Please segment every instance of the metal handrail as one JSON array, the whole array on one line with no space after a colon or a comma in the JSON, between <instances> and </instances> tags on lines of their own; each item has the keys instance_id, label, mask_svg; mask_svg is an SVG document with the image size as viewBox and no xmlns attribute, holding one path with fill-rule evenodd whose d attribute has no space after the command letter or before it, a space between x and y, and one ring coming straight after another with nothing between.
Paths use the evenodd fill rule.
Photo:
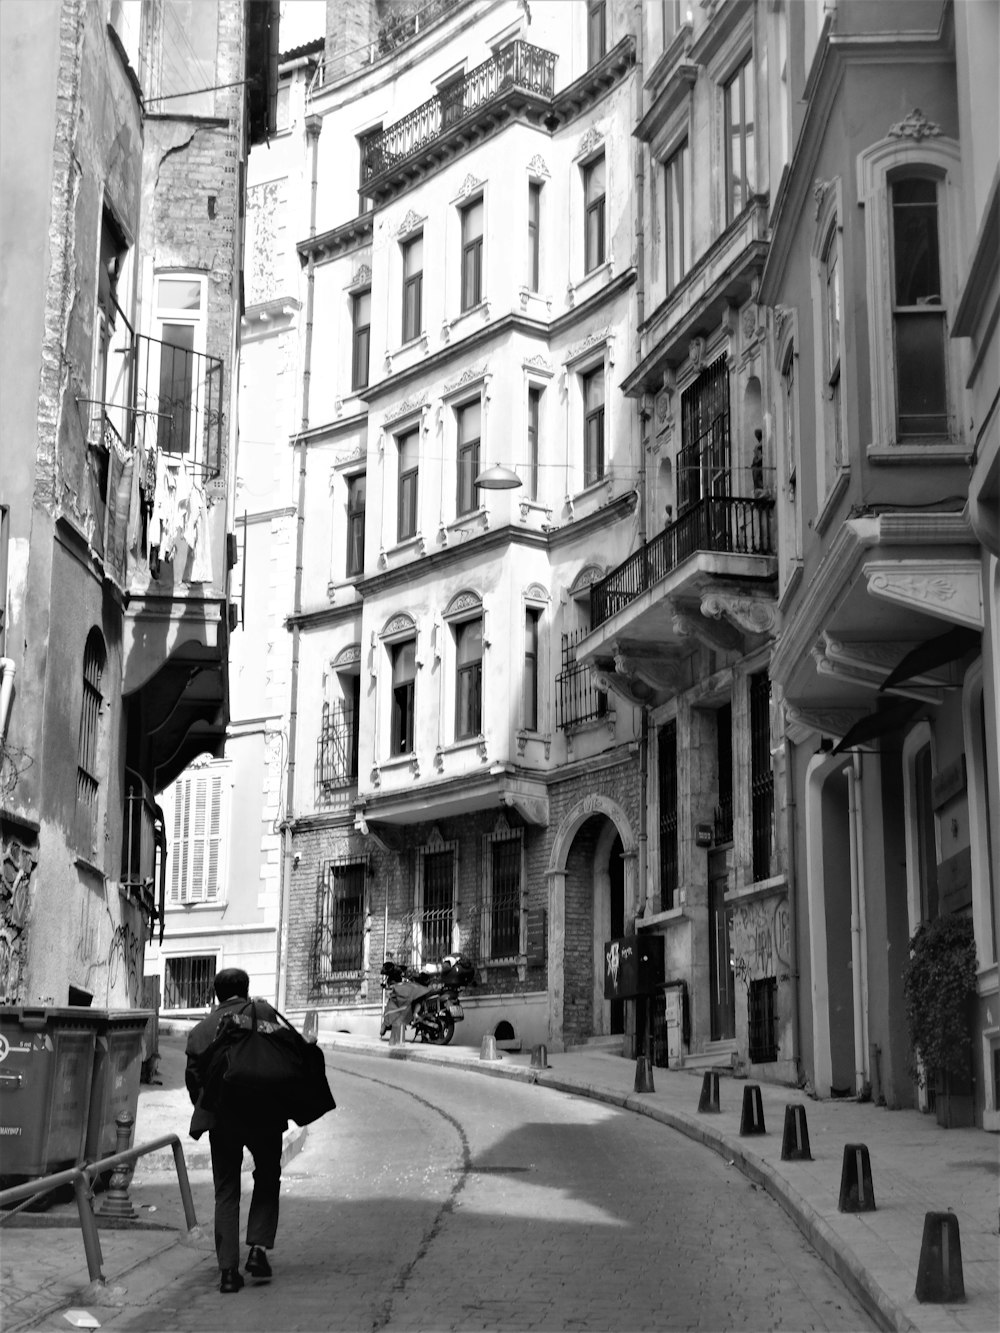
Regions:
<instances>
[{"instance_id":1,"label":"metal handrail","mask_svg":"<svg viewBox=\"0 0 1000 1333\"><path fill-rule=\"evenodd\" d=\"M34 1179L0 1191L0 1209L24 1199L43 1196L63 1185L72 1184L75 1193L90 1281L105 1287L108 1282L103 1273L103 1258L97 1221L91 1203L91 1181L94 1176L167 1146L172 1148L187 1230L187 1238L200 1236L182 1144L177 1134L169 1134L142 1145L136 1146L97 1161Z\"/></svg>"}]
</instances>

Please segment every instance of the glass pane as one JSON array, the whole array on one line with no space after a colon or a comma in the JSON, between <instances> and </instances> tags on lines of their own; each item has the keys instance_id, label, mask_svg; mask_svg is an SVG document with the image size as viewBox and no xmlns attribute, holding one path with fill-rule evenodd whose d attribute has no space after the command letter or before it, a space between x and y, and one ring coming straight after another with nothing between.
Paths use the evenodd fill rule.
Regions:
<instances>
[{"instance_id":1,"label":"glass pane","mask_svg":"<svg viewBox=\"0 0 1000 1333\"><path fill-rule=\"evenodd\" d=\"M481 403L477 401L459 409L459 442L464 444L480 438L481 428Z\"/></svg>"},{"instance_id":2,"label":"glass pane","mask_svg":"<svg viewBox=\"0 0 1000 1333\"><path fill-rule=\"evenodd\" d=\"M352 513L364 509L366 497L366 475L352 477L349 482L349 508Z\"/></svg>"},{"instance_id":3,"label":"glass pane","mask_svg":"<svg viewBox=\"0 0 1000 1333\"><path fill-rule=\"evenodd\" d=\"M754 104L755 88L753 64L750 60L744 67L742 74L744 103L743 107L745 152L744 157L743 201L745 205L749 200L749 196L754 187L755 173L755 145Z\"/></svg>"},{"instance_id":4,"label":"glass pane","mask_svg":"<svg viewBox=\"0 0 1000 1333\"><path fill-rule=\"evenodd\" d=\"M398 445L399 451L399 465L401 474L413 470L418 465L418 432L414 431L400 437Z\"/></svg>"},{"instance_id":5,"label":"glass pane","mask_svg":"<svg viewBox=\"0 0 1000 1333\"><path fill-rule=\"evenodd\" d=\"M159 278L158 283L158 305L160 309L181 310L191 310L196 311L201 309L202 283L198 280L167 278Z\"/></svg>"},{"instance_id":6,"label":"glass pane","mask_svg":"<svg viewBox=\"0 0 1000 1333\"><path fill-rule=\"evenodd\" d=\"M945 373L944 318L941 312L896 315L895 327L897 392L900 435L940 433L946 430L946 377Z\"/></svg>"},{"instance_id":7,"label":"glass pane","mask_svg":"<svg viewBox=\"0 0 1000 1333\"><path fill-rule=\"evenodd\" d=\"M160 348L160 358L158 391L159 395L158 410L161 414L159 428L159 441L167 453L188 453L191 446L191 422L194 385L194 360L193 356L194 328L189 325L164 324L162 328L163 342Z\"/></svg>"},{"instance_id":8,"label":"glass pane","mask_svg":"<svg viewBox=\"0 0 1000 1333\"><path fill-rule=\"evenodd\" d=\"M480 660L482 656L483 638L482 619L476 619L460 625L456 631L457 653L457 661L460 666Z\"/></svg>"},{"instance_id":9,"label":"glass pane","mask_svg":"<svg viewBox=\"0 0 1000 1333\"><path fill-rule=\"evenodd\" d=\"M410 277L417 273L422 271L422 262L423 240L422 234L406 244L404 248L404 276Z\"/></svg>"},{"instance_id":10,"label":"glass pane","mask_svg":"<svg viewBox=\"0 0 1000 1333\"><path fill-rule=\"evenodd\" d=\"M588 413L604 403L604 379L603 372L599 371L586 376L584 384L585 388L585 409Z\"/></svg>"},{"instance_id":11,"label":"glass pane","mask_svg":"<svg viewBox=\"0 0 1000 1333\"><path fill-rule=\"evenodd\" d=\"M369 290L358 295L354 298L355 302L355 310L354 315L356 327L371 325L371 294Z\"/></svg>"},{"instance_id":12,"label":"glass pane","mask_svg":"<svg viewBox=\"0 0 1000 1333\"><path fill-rule=\"evenodd\" d=\"M462 216L463 241L467 242L483 235L483 200L479 199L464 210Z\"/></svg>"},{"instance_id":13,"label":"glass pane","mask_svg":"<svg viewBox=\"0 0 1000 1333\"><path fill-rule=\"evenodd\" d=\"M413 680L415 676L415 640L409 640L393 646L393 670L392 677L394 686L403 683Z\"/></svg>"},{"instance_id":14,"label":"glass pane","mask_svg":"<svg viewBox=\"0 0 1000 1333\"><path fill-rule=\"evenodd\" d=\"M892 187L893 201L893 235L895 270L895 301L898 306L911 306L941 303L936 185L932 180L914 179L895 182Z\"/></svg>"},{"instance_id":15,"label":"glass pane","mask_svg":"<svg viewBox=\"0 0 1000 1333\"><path fill-rule=\"evenodd\" d=\"M601 198L605 193L605 160L602 156L585 169L585 200L588 205Z\"/></svg>"}]
</instances>

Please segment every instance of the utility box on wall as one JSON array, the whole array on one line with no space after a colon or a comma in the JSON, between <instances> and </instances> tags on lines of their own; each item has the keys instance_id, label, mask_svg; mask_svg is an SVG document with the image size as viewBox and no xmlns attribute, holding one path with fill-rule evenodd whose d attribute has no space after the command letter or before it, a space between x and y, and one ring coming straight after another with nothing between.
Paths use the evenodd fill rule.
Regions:
<instances>
[{"instance_id":1,"label":"utility box on wall","mask_svg":"<svg viewBox=\"0 0 1000 1333\"><path fill-rule=\"evenodd\" d=\"M664 984L664 937L660 935L637 936L633 935L607 941L604 946L605 966L605 1000L628 999L652 994L655 989Z\"/></svg>"}]
</instances>

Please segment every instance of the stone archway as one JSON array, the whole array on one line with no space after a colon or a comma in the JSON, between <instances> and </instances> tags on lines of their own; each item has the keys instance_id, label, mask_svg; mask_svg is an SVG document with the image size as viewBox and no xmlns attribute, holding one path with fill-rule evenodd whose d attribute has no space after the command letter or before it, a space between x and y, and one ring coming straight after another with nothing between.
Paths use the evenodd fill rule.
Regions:
<instances>
[{"instance_id":1,"label":"stone archway","mask_svg":"<svg viewBox=\"0 0 1000 1333\"><path fill-rule=\"evenodd\" d=\"M626 923L634 918L637 905L637 838L631 822L623 807L613 799L599 794L590 794L578 801L562 818L552 846L547 873L548 889L548 1021L549 1043L553 1050L563 1049L564 1042L566 917L566 888L568 859L577 834L587 821L596 816L605 818L606 825L600 836L601 845L609 852L616 835L621 840L624 869L624 915Z\"/></svg>"}]
</instances>

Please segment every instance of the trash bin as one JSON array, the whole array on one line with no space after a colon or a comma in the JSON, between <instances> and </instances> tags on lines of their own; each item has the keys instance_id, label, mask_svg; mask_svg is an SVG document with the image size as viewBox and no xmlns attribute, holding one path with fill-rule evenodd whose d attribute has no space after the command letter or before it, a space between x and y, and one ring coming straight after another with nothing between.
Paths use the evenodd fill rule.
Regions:
<instances>
[{"instance_id":1,"label":"trash bin","mask_svg":"<svg viewBox=\"0 0 1000 1333\"><path fill-rule=\"evenodd\" d=\"M98 1020L94 1010L84 1007L53 1008L1 1006L0 1011L0 1176L35 1177L82 1162L85 1147Z\"/></svg>"},{"instance_id":2,"label":"trash bin","mask_svg":"<svg viewBox=\"0 0 1000 1333\"><path fill-rule=\"evenodd\" d=\"M85 1148L85 1159L91 1162L113 1154L117 1151L116 1117L127 1110L134 1118L136 1114L143 1054L143 1040L152 1012L147 1010L98 1010L93 1011L97 1023L92 1085L90 1089L89 1110Z\"/></svg>"}]
</instances>

